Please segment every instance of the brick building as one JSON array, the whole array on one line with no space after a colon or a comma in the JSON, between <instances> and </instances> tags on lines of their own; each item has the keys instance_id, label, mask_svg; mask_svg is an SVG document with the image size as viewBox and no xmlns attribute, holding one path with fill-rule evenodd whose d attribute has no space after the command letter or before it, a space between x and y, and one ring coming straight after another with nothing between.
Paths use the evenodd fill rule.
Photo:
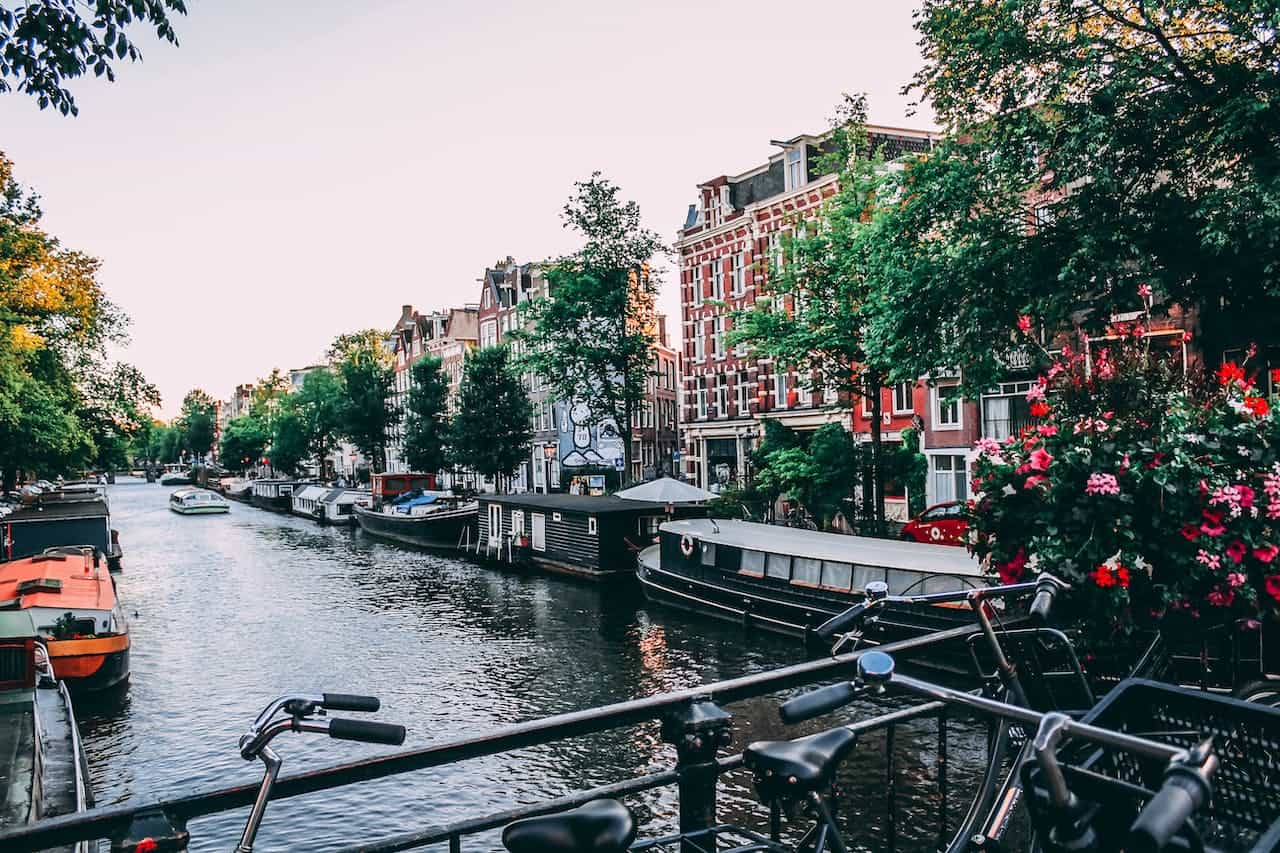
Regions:
<instances>
[{"instance_id":1,"label":"brick building","mask_svg":"<svg viewBox=\"0 0 1280 853\"><path fill-rule=\"evenodd\" d=\"M702 183L674 244L679 256L682 318L683 405L681 432L684 457L683 474L698 485L712 489L747 476L747 455L759 439L764 419L776 419L797 430L813 430L828 422L849 424L848 403L833 391L811 391L807 379L765 357L756 357L744 346L729 347L725 341L732 328L731 313L749 308L767 287L769 266L781 261L780 238L837 192L837 175L824 171L819 163L826 149L826 135L803 135L774 143L779 149L764 163L739 175L717 177ZM922 131L869 126L871 143L889 159L930 149L935 135Z\"/></svg>"}]
</instances>

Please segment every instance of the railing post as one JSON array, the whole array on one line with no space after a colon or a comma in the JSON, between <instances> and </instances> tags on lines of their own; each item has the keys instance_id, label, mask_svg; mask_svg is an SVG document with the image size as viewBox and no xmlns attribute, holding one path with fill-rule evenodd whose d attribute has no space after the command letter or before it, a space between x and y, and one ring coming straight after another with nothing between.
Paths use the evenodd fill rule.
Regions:
<instances>
[{"instance_id":1,"label":"railing post","mask_svg":"<svg viewBox=\"0 0 1280 853\"><path fill-rule=\"evenodd\" d=\"M186 851L190 836L186 828L184 820L175 820L158 808L136 813L125 835L120 838L112 838L111 853L182 853Z\"/></svg>"},{"instance_id":2,"label":"railing post","mask_svg":"<svg viewBox=\"0 0 1280 853\"><path fill-rule=\"evenodd\" d=\"M662 721L662 740L676 746L680 819L679 828L682 835L708 829L716 825L716 792L719 768L716 759L717 750L732 743L731 715L708 698L695 699L688 704L667 713ZM681 845L682 853L695 853L705 847L686 840Z\"/></svg>"}]
</instances>

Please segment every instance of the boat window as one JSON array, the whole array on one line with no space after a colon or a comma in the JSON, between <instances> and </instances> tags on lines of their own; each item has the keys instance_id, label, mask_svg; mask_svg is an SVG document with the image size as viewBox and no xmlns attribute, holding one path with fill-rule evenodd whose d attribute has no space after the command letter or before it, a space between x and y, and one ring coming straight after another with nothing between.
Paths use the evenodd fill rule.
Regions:
<instances>
[{"instance_id":1,"label":"boat window","mask_svg":"<svg viewBox=\"0 0 1280 853\"><path fill-rule=\"evenodd\" d=\"M737 547L724 545L726 546L717 546L717 555L716 564L718 568L725 571L736 572L740 568L742 551Z\"/></svg>"},{"instance_id":2,"label":"boat window","mask_svg":"<svg viewBox=\"0 0 1280 853\"><path fill-rule=\"evenodd\" d=\"M703 542L701 545L701 564L704 566L714 566L716 561L716 547L714 543Z\"/></svg>"},{"instance_id":3,"label":"boat window","mask_svg":"<svg viewBox=\"0 0 1280 853\"><path fill-rule=\"evenodd\" d=\"M851 589L853 568L850 563L823 561L821 586L844 590Z\"/></svg>"},{"instance_id":4,"label":"boat window","mask_svg":"<svg viewBox=\"0 0 1280 853\"><path fill-rule=\"evenodd\" d=\"M925 577L922 573L911 571L890 569L887 580L890 594L897 595L903 594ZM921 588L917 587L912 592L919 592Z\"/></svg>"},{"instance_id":5,"label":"boat window","mask_svg":"<svg viewBox=\"0 0 1280 853\"><path fill-rule=\"evenodd\" d=\"M596 517L593 516L588 518L588 535L596 535L598 532L598 522Z\"/></svg>"},{"instance_id":6,"label":"boat window","mask_svg":"<svg viewBox=\"0 0 1280 853\"><path fill-rule=\"evenodd\" d=\"M803 557L796 557L794 561L792 581L798 583L818 585L821 579L821 560Z\"/></svg>"},{"instance_id":7,"label":"boat window","mask_svg":"<svg viewBox=\"0 0 1280 853\"><path fill-rule=\"evenodd\" d=\"M885 581L885 569L878 567L855 565L854 570L852 587L856 590L865 590L869 583L875 581Z\"/></svg>"},{"instance_id":8,"label":"boat window","mask_svg":"<svg viewBox=\"0 0 1280 853\"><path fill-rule=\"evenodd\" d=\"M791 559L789 555L771 553L767 555L767 575L770 577L789 579L790 575L790 561Z\"/></svg>"},{"instance_id":9,"label":"boat window","mask_svg":"<svg viewBox=\"0 0 1280 853\"><path fill-rule=\"evenodd\" d=\"M766 556L764 552L747 550L742 552L740 573L762 577L765 573L765 566Z\"/></svg>"},{"instance_id":10,"label":"boat window","mask_svg":"<svg viewBox=\"0 0 1280 853\"><path fill-rule=\"evenodd\" d=\"M963 576L957 575L938 574L927 577L924 583L924 593L954 592L964 589L966 585Z\"/></svg>"}]
</instances>

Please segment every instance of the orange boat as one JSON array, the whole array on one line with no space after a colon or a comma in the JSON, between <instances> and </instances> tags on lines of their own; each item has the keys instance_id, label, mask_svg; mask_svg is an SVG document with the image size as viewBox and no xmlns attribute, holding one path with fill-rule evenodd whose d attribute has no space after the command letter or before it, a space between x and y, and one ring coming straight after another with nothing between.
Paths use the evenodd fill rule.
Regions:
<instances>
[{"instance_id":1,"label":"orange boat","mask_svg":"<svg viewBox=\"0 0 1280 853\"><path fill-rule=\"evenodd\" d=\"M114 581L105 564L91 547L79 550L70 549L0 564L0 610L25 610L30 614L40 636L45 639L55 676L76 690L103 690L128 680L130 643L127 624L117 601Z\"/></svg>"}]
</instances>

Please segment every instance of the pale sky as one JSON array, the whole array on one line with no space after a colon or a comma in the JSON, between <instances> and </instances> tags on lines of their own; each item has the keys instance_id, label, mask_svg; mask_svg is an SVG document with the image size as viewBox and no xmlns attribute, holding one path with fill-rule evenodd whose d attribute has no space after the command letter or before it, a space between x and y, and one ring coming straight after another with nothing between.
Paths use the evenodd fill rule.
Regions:
<instances>
[{"instance_id":1,"label":"pale sky","mask_svg":"<svg viewBox=\"0 0 1280 853\"><path fill-rule=\"evenodd\" d=\"M813 2L613 2L597 0L335 2L311 0L190 0L190 15L176 22L180 48L139 33L144 63L117 65L117 83L82 78L72 86L82 114L67 119L19 94L0 95L0 148L14 160L18 178L42 194L46 228L70 246L100 257L106 293L133 317L132 345L122 353L161 388L167 418L193 386L227 399L236 383L316 361L337 333L372 326L388 328L408 302L422 311L477 301L482 269L509 254L522 261L551 257L576 248L558 215L575 182L599 168L640 205L649 226L671 242L700 181L758 166L774 151L768 141L824 129L842 92L867 91L873 123L930 128L929 115L909 116L909 99L899 92L920 64L909 0L817 0ZM660 304L678 337L679 298L669 275Z\"/></svg>"}]
</instances>

